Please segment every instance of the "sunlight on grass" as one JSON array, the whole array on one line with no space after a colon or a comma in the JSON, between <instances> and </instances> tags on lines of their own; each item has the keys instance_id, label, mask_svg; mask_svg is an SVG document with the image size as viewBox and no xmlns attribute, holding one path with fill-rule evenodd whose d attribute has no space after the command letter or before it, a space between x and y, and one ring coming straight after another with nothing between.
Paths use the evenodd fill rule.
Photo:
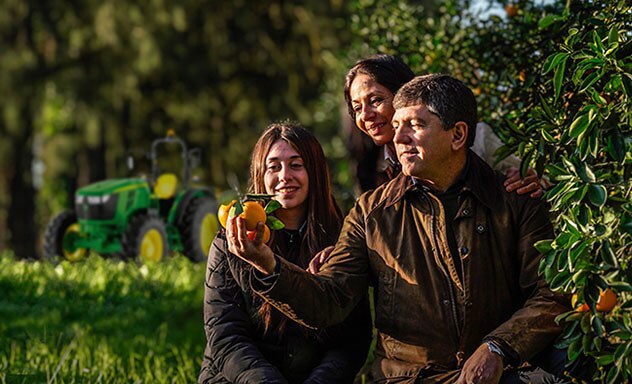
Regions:
<instances>
[{"instance_id":1,"label":"sunlight on grass","mask_svg":"<svg viewBox=\"0 0 632 384\"><path fill-rule=\"evenodd\" d=\"M172 258L163 263L138 267L135 263L109 260L94 255L77 264L18 261L6 253L0 256L0 341L0 383L115 383L176 383L196 381L204 346L202 315L204 264L194 264L180 256Z\"/></svg>"}]
</instances>

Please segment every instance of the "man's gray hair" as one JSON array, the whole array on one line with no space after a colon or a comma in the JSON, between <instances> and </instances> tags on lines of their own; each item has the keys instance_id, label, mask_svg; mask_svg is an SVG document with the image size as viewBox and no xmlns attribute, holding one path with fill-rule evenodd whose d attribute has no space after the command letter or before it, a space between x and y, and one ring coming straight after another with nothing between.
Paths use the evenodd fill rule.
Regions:
<instances>
[{"instance_id":1,"label":"man's gray hair","mask_svg":"<svg viewBox=\"0 0 632 384\"><path fill-rule=\"evenodd\" d=\"M462 81L445 74L430 74L416 77L401 87L394 97L393 104L395 109L422 104L426 106L430 112L438 116L442 126L446 130L451 129L457 122L462 121L466 123L468 127L467 147L471 147L475 139L477 118L477 105L475 97L471 90Z\"/></svg>"}]
</instances>

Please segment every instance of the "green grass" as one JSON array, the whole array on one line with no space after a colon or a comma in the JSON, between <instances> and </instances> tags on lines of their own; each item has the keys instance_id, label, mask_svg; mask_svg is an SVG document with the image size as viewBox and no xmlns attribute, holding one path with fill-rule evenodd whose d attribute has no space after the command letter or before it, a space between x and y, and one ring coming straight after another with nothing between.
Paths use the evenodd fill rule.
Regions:
<instances>
[{"instance_id":1,"label":"green grass","mask_svg":"<svg viewBox=\"0 0 632 384\"><path fill-rule=\"evenodd\" d=\"M204 346L202 310L205 265L192 263L180 256L172 258L163 263L144 266L92 256L77 264L18 261L8 254L0 255L0 383L191 383L196 381Z\"/></svg>"},{"instance_id":2,"label":"green grass","mask_svg":"<svg viewBox=\"0 0 632 384\"><path fill-rule=\"evenodd\" d=\"M95 255L79 263L62 262L58 264L46 262L17 260L9 253L0 254L0 383L193 383L197 381L205 343L202 313L205 265L192 263L182 256L171 258L162 263L139 266L133 262L105 259ZM364 383L364 374L359 374L356 382ZM371 352L367 364L373 359Z\"/></svg>"}]
</instances>

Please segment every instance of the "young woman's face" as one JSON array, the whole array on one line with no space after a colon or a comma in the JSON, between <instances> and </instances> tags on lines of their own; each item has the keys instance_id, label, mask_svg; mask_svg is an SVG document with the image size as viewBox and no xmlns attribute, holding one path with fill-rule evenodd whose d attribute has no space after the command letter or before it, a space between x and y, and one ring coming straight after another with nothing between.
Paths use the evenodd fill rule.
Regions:
<instances>
[{"instance_id":1,"label":"young woman's face","mask_svg":"<svg viewBox=\"0 0 632 384\"><path fill-rule=\"evenodd\" d=\"M355 114L355 123L359 129L370 136L376 145L384 145L391 142L394 136L394 132L391 124L391 120L395 111L392 105L393 94L389 89L378 83L371 77L362 73L358 73L350 85L349 91L352 108Z\"/></svg>"},{"instance_id":2,"label":"young woman's face","mask_svg":"<svg viewBox=\"0 0 632 384\"><path fill-rule=\"evenodd\" d=\"M287 211L297 210L299 212L304 211L306 208L309 189L309 178L302 158L294 148L286 142L282 140L278 140L272 146L266 158L264 182L267 193L275 195L275 199L281 203L283 209Z\"/></svg>"}]
</instances>

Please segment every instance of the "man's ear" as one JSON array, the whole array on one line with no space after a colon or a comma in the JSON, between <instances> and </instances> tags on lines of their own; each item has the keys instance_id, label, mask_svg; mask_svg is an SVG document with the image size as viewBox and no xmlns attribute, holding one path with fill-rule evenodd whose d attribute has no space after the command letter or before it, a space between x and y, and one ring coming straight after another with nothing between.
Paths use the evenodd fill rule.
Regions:
<instances>
[{"instance_id":1,"label":"man's ear","mask_svg":"<svg viewBox=\"0 0 632 384\"><path fill-rule=\"evenodd\" d=\"M466 146L467 139L468 135L468 127L466 123L462 121L458 121L453 128L452 149L457 151Z\"/></svg>"}]
</instances>

